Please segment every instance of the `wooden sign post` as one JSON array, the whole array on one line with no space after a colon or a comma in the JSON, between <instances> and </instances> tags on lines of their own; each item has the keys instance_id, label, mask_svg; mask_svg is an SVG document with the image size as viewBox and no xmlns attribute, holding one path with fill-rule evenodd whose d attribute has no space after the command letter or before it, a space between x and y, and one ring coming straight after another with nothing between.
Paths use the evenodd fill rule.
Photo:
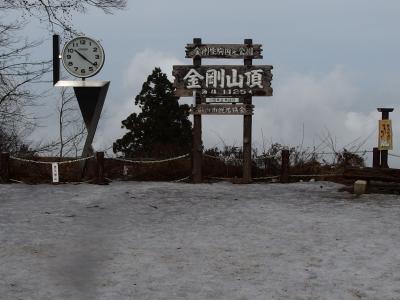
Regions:
<instances>
[{"instance_id":1,"label":"wooden sign post","mask_svg":"<svg viewBox=\"0 0 400 300\"><path fill-rule=\"evenodd\" d=\"M202 179L202 160L203 154L202 156L203 151L202 134L202 119L201 114L195 114L193 117L193 127L192 150L192 181L195 183L201 183ZM201 65L201 56L193 56L193 66L198 69ZM195 106L200 105L202 101L200 93L194 92L195 102ZM194 45L201 45L201 39L196 37L193 41Z\"/></svg>"},{"instance_id":2,"label":"wooden sign post","mask_svg":"<svg viewBox=\"0 0 400 300\"><path fill-rule=\"evenodd\" d=\"M272 96L273 92L271 85L272 75L271 71L273 67L269 65L261 65L253 66L252 59L261 59L262 45L258 44L253 44L251 39L245 39L243 44L202 44L201 39L195 38L192 44L186 45L186 58L193 58L193 65L179 65L173 66L174 85L176 95L182 97L195 95L195 104L192 108L191 112L194 116L193 132L192 177L194 183L202 182L202 172L201 167L203 146L201 138L201 114L218 115L243 115L243 183L251 183L251 171L252 117L253 111L252 96ZM201 66L202 58L244 59L244 65L213 65Z\"/></svg>"},{"instance_id":3,"label":"wooden sign post","mask_svg":"<svg viewBox=\"0 0 400 300\"><path fill-rule=\"evenodd\" d=\"M244 115L243 126L243 179L244 183L250 183L252 179L251 172L251 155L252 149L251 151L252 145L252 115ZM252 105L252 96L246 95L244 99L244 103L248 105ZM252 66L252 58L244 58L244 66L248 67ZM245 39L244 42L246 45L251 46L253 41L249 39Z\"/></svg>"}]
</instances>

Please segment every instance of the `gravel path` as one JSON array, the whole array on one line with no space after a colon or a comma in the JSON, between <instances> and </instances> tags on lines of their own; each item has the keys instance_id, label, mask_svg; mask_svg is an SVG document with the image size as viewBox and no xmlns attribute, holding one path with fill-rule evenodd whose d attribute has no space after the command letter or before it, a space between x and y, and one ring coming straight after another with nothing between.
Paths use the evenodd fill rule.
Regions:
<instances>
[{"instance_id":1,"label":"gravel path","mask_svg":"<svg viewBox=\"0 0 400 300\"><path fill-rule=\"evenodd\" d=\"M339 192L340 185L324 182L289 184L268 184L234 185L226 183L196 185L146 182L116 182L107 186L81 185L0 185L0 299L152 299L377 299L400 300L400 197L391 195L362 195L359 199L345 192Z\"/></svg>"}]
</instances>

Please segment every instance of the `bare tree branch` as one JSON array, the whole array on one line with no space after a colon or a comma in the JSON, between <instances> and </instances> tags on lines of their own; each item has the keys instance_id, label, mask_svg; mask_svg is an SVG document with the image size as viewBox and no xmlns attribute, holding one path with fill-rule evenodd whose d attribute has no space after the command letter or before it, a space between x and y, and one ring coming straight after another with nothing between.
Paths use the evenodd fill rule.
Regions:
<instances>
[{"instance_id":1,"label":"bare tree branch","mask_svg":"<svg viewBox=\"0 0 400 300\"><path fill-rule=\"evenodd\" d=\"M57 27L67 32L76 32L71 23L71 18L72 14L77 13L79 14L86 13L88 9L93 7L101 9L105 14L112 14L114 10L123 10L127 5L127 0L0 0L0 9L7 10L5 9L19 10L26 18L35 18L43 22L47 23L52 32Z\"/></svg>"}]
</instances>

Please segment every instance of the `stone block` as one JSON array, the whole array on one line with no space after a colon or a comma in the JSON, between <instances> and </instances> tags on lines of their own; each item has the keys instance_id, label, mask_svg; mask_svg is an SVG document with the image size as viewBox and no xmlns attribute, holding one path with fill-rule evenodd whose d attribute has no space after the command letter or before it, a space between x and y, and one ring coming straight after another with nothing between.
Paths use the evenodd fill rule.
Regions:
<instances>
[{"instance_id":1,"label":"stone block","mask_svg":"<svg viewBox=\"0 0 400 300\"><path fill-rule=\"evenodd\" d=\"M367 185L367 181L363 180L356 180L354 184L354 192L356 195L360 195L365 193L366 191Z\"/></svg>"}]
</instances>

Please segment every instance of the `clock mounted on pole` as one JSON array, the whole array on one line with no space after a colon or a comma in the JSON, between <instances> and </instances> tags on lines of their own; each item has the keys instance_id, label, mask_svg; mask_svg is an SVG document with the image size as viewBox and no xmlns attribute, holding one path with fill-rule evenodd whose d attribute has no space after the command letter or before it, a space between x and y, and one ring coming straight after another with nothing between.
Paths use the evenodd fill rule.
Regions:
<instances>
[{"instance_id":1,"label":"clock mounted on pole","mask_svg":"<svg viewBox=\"0 0 400 300\"><path fill-rule=\"evenodd\" d=\"M111 81L85 80L99 73L103 66L105 61L105 53L103 48L98 40L85 36L78 36L66 42L60 55L60 44L58 35L53 35L53 84L57 87L73 87L87 130L87 136L82 153L82 157L87 157L93 155L94 151L92 145L96 130L107 93ZM60 80L60 60L68 73L82 80Z\"/></svg>"},{"instance_id":2,"label":"clock mounted on pole","mask_svg":"<svg viewBox=\"0 0 400 300\"><path fill-rule=\"evenodd\" d=\"M66 43L63 49L62 54L62 61L64 66L68 73L72 75L83 79L94 76L100 71L104 64L105 58L104 51L100 43L94 39L87 37L83 36L81 37L77 37L73 39Z\"/></svg>"}]
</instances>

